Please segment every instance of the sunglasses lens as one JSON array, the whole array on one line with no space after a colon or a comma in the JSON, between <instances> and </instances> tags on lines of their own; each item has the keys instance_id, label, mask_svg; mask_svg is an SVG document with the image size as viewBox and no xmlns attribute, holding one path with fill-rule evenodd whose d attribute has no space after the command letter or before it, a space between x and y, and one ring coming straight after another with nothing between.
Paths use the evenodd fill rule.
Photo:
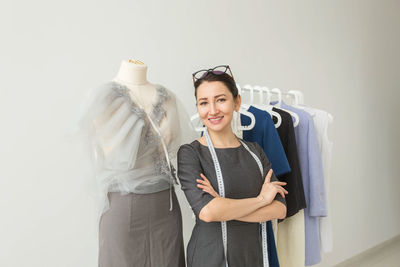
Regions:
<instances>
[{"instance_id":1,"label":"sunglasses lens","mask_svg":"<svg viewBox=\"0 0 400 267\"><path fill-rule=\"evenodd\" d=\"M194 74L194 78L197 80L203 78L207 72L206 70L201 70L203 71L199 71Z\"/></svg>"},{"instance_id":2,"label":"sunglasses lens","mask_svg":"<svg viewBox=\"0 0 400 267\"><path fill-rule=\"evenodd\" d=\"M215 70L211 72L215 73L213 74L220 75L224 73L223 71Z\"/></svg>"},{"instance_id":3,"label":"sunglasses lens","mask_svg":"<svg viewBox=\"0 0 400 267\"><path fill-rule=\"evenodd\" d=\"M216 75L220 75L226 72L227 72L227 66L220 66L216 67L213 71L213 73L218 74Z\"/></svg>"}]
</instances>

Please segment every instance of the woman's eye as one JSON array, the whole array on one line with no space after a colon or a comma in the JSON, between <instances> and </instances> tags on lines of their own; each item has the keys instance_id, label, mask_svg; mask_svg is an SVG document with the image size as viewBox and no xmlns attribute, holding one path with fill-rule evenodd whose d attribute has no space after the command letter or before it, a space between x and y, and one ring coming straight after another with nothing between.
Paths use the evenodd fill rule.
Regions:
<instances>
[{"instance_id":1,"label":"woman's eye","mask_svg":"<svg viewBox=\"0 0 400 267\"><path fill-rule=\"evenodd\" d=\"M200 102L199 105L203 105L207 104L207 102Z\"/></svg>"}]
</instances>

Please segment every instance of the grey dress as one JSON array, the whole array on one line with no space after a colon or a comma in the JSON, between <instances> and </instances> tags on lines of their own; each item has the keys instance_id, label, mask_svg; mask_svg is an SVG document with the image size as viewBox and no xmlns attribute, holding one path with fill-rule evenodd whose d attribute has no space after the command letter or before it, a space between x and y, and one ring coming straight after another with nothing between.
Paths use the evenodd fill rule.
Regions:
<instances>
[{"instance_id":1,"label":"grey dress","mask_svg":"<svg viewBox=\"0 0 400 267\"><path fill-rule=\"evenodd\" d=\"M187 249L187 267L224 267L224 256L220 221L207 223L199 219L199 214L201 210L213 197L197 187L196 179L200 179L200 173L204 174L210 181L215 191L218 192L217 178L209 148L196 140L189 144L182 145L178 152L178 176L184 193L196 216L196 222ZM259 167L253 157L242 145L235 148L215 148L220 165L224 180L226 197L236 199L255 197L259 194L267 172L271 169L271 164L261 147L255 142L243 141L260 158L265 173L261 176ZM227 259L230 267L263 266L262 251L262 242L260 232L260 224L233 220L227 222L227 234L228 246ZM278 194L275 199L287 205L285 200ZM274 174L270 181L276 181L277 179Z\"/></svg>"}]
</instances>

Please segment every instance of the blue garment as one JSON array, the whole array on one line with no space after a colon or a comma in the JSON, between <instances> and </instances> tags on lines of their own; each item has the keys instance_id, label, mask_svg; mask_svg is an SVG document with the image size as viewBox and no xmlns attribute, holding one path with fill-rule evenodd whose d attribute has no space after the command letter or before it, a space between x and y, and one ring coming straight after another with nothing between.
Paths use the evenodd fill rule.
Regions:
<instances>
[{"instance_id":1,"label":"blue garment","mask_svg":"<svg viewBox=\"0 0 400 267\"><path fill-rule=\"evenodd\" d=\"M305 265L308 266L315 265L321 261L320 244L319 217L323 217L327 216L326 201L322 163L322 161L318 141L314 125L313 120L310 114L303 110L292 107L282 102L280 106L284 109L295 112L299 116L300 122L298 126L295 129L296 142L298 150L300 166L303 182L304 190L306 201L306 207L304 211L305 223Z\"/></svg>"},{"instance_id":2,"label":"blue garment","mask_svg":"<svg viewBox=\"0 0 400 267\"><path fill-rule=\"evenodd\" d=\"M275 175L278 176L290 172L291 170L279 136L269 113L251 106L248 110L250 112L255 116L256 122L254 128L248 131L243 131L243 140L254 142L257 142L263 149L271 163ZM277 254L273 230L271 221L267 221L267 241L268 247L269 267L279 267L279 262ZM252 120L248 117L241 114L241 125L249 125Z\"/></svg>"},{"instance_id":3,"label":"blue garment","mask_svg":"<svg viewBox=\"0 0 400 267\"><path fill-rule=\"evenodd\" d=\"M274 124L268 112L258 109L252 106L247 110L255 116L256 121L255 125L253 129L248 131L243 131L243 139L248 141L257 142L263 149L271 163L273 171L277 177L278 176L290 172L291 170L290 166L286 157L286 155L279 136ZM241 114L241 125L250 125L251 119L245 115Z\"/></svg>"}]
</instances>

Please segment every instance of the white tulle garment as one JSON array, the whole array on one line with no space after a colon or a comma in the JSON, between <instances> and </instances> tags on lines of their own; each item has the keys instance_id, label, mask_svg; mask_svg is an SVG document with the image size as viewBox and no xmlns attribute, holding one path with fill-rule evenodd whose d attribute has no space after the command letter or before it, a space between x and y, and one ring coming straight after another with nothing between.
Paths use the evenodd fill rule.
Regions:
<instances>
[{"instance_id":1,"label":"white tulle garment","mask_svg":"<svg viewBox=\"0 0 400 267\"><path fill-rule=\"evenodd\" d=\"M79 131L86 140L89 155L92 160L95 178L98 186L99 200L99 216L109 208L107 192L136 193L141 194L158 192L170 188L177 183L175 169L169 161L175 158L180 145L185 142L183 136L192 138L194 134L184 134L183 130L192 132L184 111L172 92L157 84L157 96L152 105L151 112L147 113L139 104L133 100L128 87L117 82L111 81L91 91L86 100L79 124ZM164 125L164 131L159 131L159 127Z\"/></svg>"}]
</instances>

